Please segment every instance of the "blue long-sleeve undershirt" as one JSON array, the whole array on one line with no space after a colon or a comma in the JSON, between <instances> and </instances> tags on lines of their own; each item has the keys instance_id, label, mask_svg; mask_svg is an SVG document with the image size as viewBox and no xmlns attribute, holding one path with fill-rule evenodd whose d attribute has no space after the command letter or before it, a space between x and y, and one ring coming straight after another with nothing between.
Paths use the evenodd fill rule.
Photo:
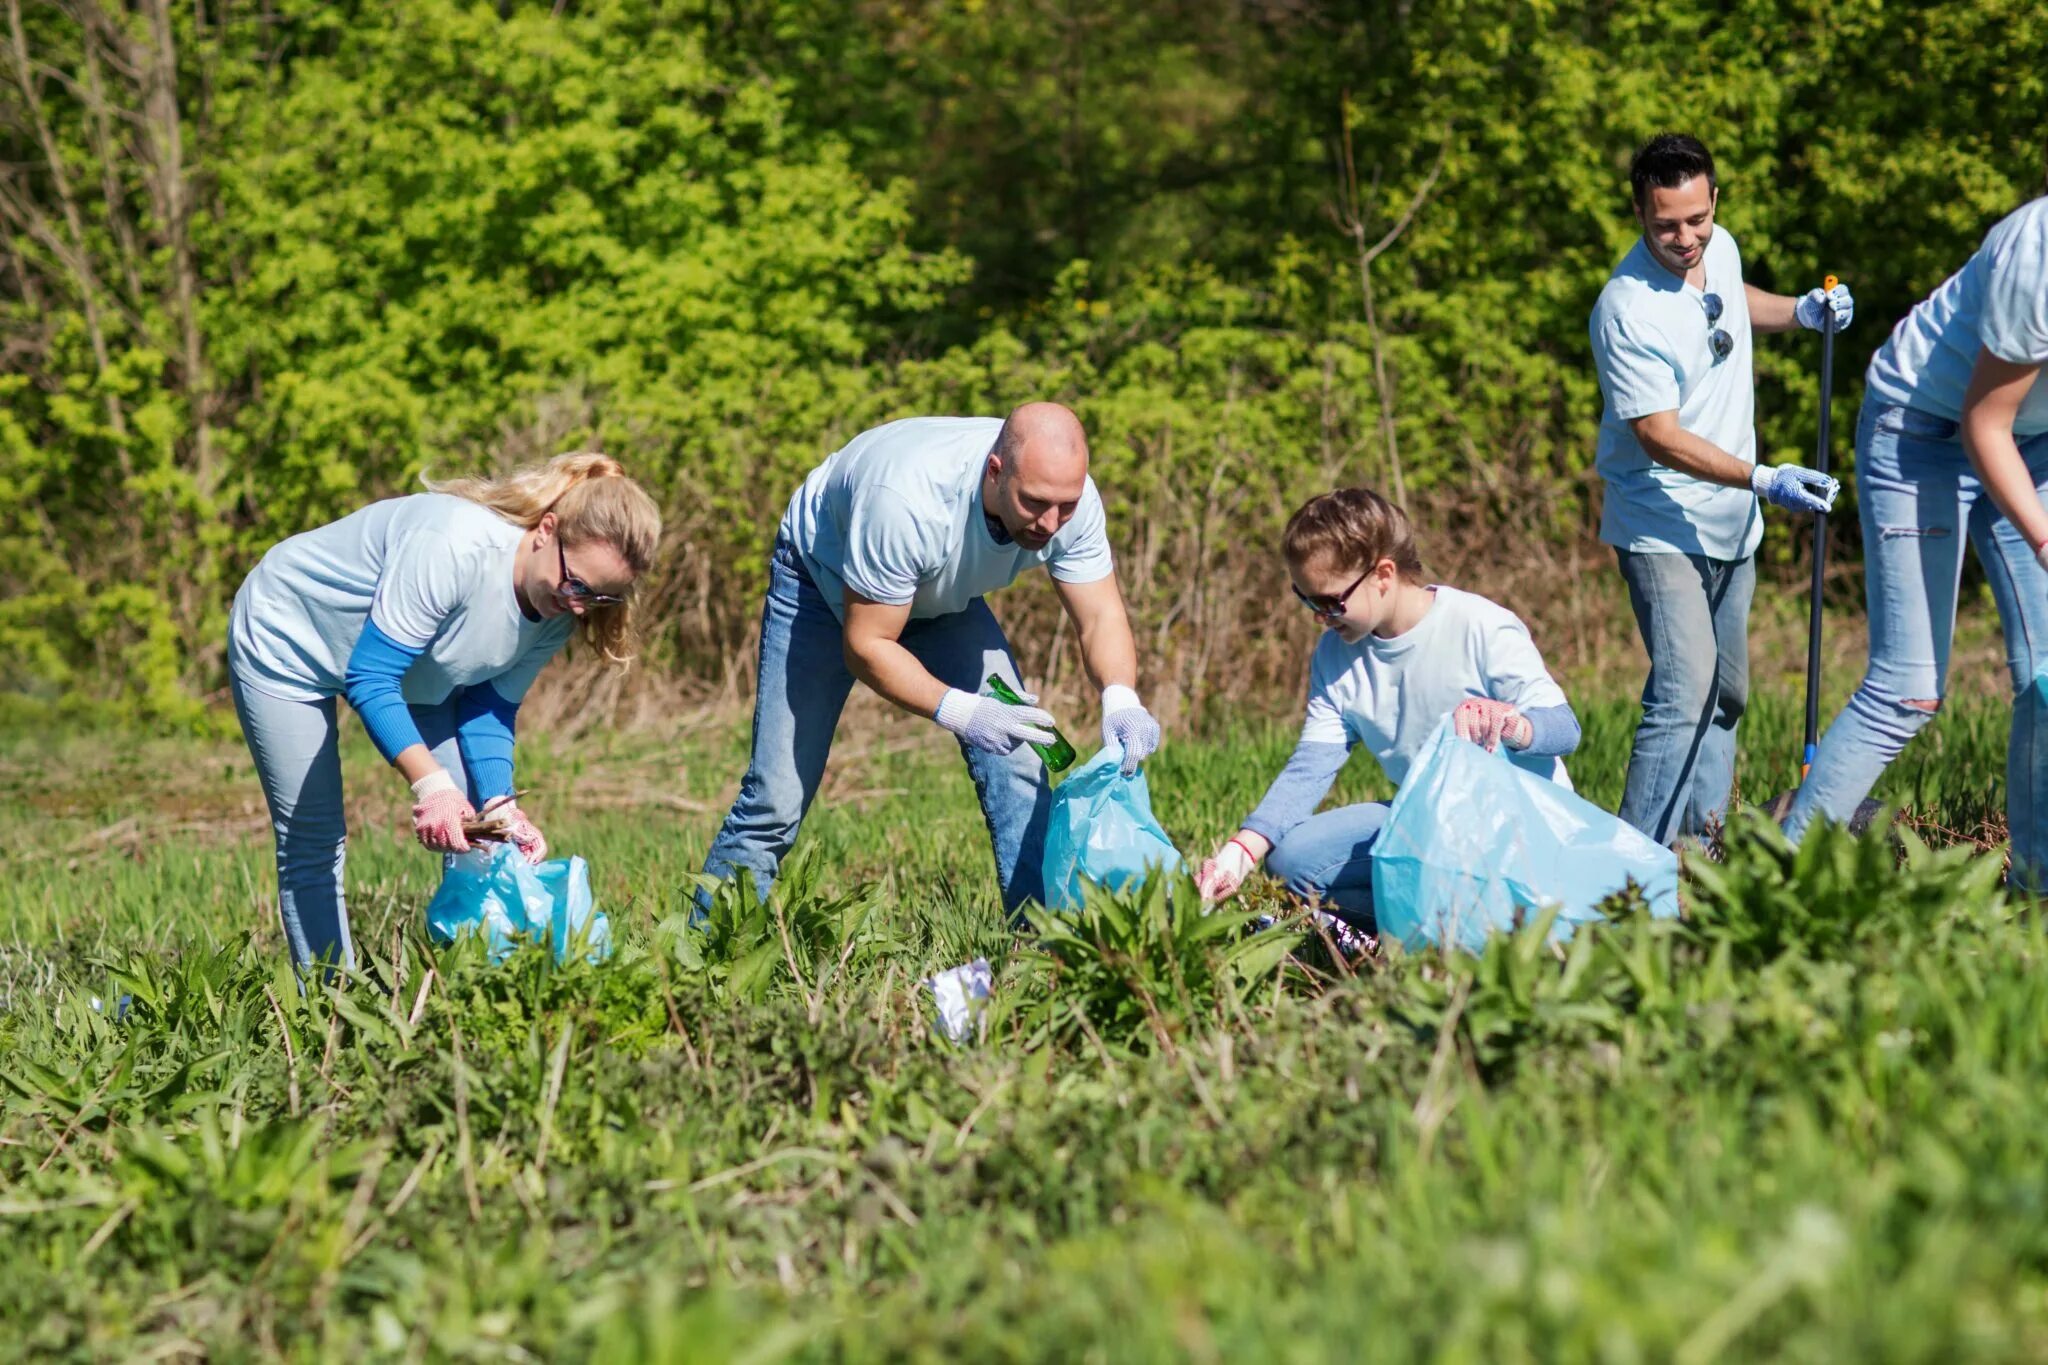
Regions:
<instances>
[{"instance_id":1,"label":"blue long-sleeve undershirt","mask_svg":"<svg viewBox=\"0 0 2048 1365\"><path fill-rule=\"evenodd\" d=\"M401 644L368 621L350 655L343 691L381 755L390 763L406 748L425 742L401 690L403 675L424 651ZM455 730L471 792L479 803L514 791L515 724L519 703L505 699L490 682L465 687L455 702Z\"/></svg>"},{"instance_id":2,"label":"blue long-sleeve undershirt","mask_svg":"<svg viewBox=\"0 0 2048 1365\"><path fill-rule=\"evenodd\" d=\"M1314 814L1347 760L1350 746L1342 743L1304 741L1299 743L1259 804L1242 824L1276 846L1287 833ZM1530 722L1532 742L1520 752L1539 757L1560 757L1575 751L1581 737L1581 727L1568 703L1555 706L1525 709L1519 713Z\"/></svg>"},{"instance_id":3,"label":"blue long-sleeve undershirt","mask_svg":"<svg viewBox=\"0 0 2048 1365\"><path fill-rule=\"evenodd\" d=\"M424 650L395 642L372 621L367 621L349 657L344 680L344 696L360 718L374 745L389 764L399 752L423 741L402 694L402 677Z\"/></svg>"},{"instance_id":4,"label":"blue long-sleeve undershirt","mask_svg":"<svg viewBox=\"0 0 2048 1365\"><path fill-rule=\"evenodd\" d=\"M514 792L515 725L519 702L504 699L489 681L466 688L457 700L456 721L457 736L472 791L481 803Z\"/></svg>"}]
</instances>

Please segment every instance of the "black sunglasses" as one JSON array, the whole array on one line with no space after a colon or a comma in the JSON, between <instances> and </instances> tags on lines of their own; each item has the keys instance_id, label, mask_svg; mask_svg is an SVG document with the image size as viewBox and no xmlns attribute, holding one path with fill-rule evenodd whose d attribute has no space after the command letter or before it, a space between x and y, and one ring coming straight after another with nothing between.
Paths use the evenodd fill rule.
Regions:
<instances>
[{"instance_id":1,"label":"black sunglasses","mask_svg":"<svg viewBox=\"0 0 2048 1365\"><path fill-rule=\"evenodd\" d=\"M598 592L583 580L571 573L567 564L565 544L558 535L557 542L561 573L561 579L557 590L562 596L582 602L590 606L609 606L623 604L625 597Z\"/></svg>"},{"instance_id":2,"label":"black sunglasses","mask_svg":"<svg viewBox=\"0 0 2048 1365\"><path fill-rule=\"evenodd\" d=\"M1289 584L1298 600L1320 619L1336 619L1344 614L1349 597L1373 574L1376 564L1364 572L1338 595L1311 595L1302 593L1299 588Z\"/></svg>"},{"instance_id":3,"label":"black sunglasses","mask_svg":"<svg viewBox=\"0 0 2048 1365\"><path fill-rule=\"evenodd\" d=\"M1734 344L1732 336L1725 330L1715 326L1724 312L1724 302L1718 294L1708 293L1701 297L1707 322L1711 330L1709 340L1714 363L1719 364L1731 354Z\"/></svg>"}]
</instances>

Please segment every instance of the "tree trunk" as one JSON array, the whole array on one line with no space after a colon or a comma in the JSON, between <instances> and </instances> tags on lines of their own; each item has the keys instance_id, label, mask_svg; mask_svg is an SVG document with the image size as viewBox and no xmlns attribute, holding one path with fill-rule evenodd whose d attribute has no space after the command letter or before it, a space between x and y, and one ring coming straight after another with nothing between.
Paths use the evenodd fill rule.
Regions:
<instances>
[{"instance_id":1,"label":"tree trunk","mask_svg":"<svg viewBox=\"0 0 2048 1365\"><path fill-rule=\"evenodd\" d=\"M8 209L32 235L42 239L74 279L99 377L104 382L112 365L100 311L100 285L92 265L89 242L58 144L46 114L27 47L19 0L7 0L13 73L24 100L24 107L43 150L52 183L68 233L68 241L60 241L55 230L34 207L33 194L22 194L18 205L10 203ZM109 425L117 441L125 446L128 430L123 407L109 385L103 397Z\"/></svg>"},{"instance_id":2,"label":"tree trunk","mask_svg":"<svg viewBox=\"0 0 2048 1365\"><path fill-rule=\"evenodd\" d=\"M212 432L214 402L203 350L199 313L200 284L191 243L191 187L187 182L182 145L183 131L177 98L177 57L168 0L148 0L151 44L143 63L146 125L152 152L151 179L170 254L171 288L174 317L178 328L182 385L192 426L191 471L201 501L210 501L216 489L218 475Z\"/></svg>"}]
</instances>

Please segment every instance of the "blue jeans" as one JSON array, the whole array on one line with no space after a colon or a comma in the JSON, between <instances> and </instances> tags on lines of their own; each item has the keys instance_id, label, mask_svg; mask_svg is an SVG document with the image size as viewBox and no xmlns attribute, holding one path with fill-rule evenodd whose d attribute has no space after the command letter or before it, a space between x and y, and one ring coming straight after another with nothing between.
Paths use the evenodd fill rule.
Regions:
<instances>
[{"instance_id":1,"label":"blue jeans","mask_svg":"<svg viewBox=\"0 0 2048 1365\"><path fill-rule=\"evenodd\" d=\"M1372 895L1371 850L1386 822L1391 807L1375 802L1348 806L1314 815L1289 831L1269 853L1266 863L1268 874L1280 880L1291 895L1312 902L1367 932L1376 932Z\"/></svg>"},{"instance_id":2,"label":"blue jeans","mask_svg":"<svg viewBox=\"0 0 2048 1365\"><path fill-rule=\"evenodd\" d=\"M1883 402L1865 401L1856 437L1859 502L1864 545L1871 656L1863 682L1825 733L1787 819L1787 831L1796 839L1816 817L1846 822L1892 759L1932 718L1932 711L1907 702L1939 703L1946 690L1965 534L1977 550L2000 615L2015 703L2007 766L2007 808L2016 883L2037 887L2048 850L2048 713L2032 681L2048 645L2048 579L2019 531L2000 513L1972 471L1955 421ZM2018 443L2036 486L2048 494L2048 433Z\"/></svg>"},{"instance_id":3,"label":"blue jeans","mask_svg":"<svg viewBox=\"0 0 2048 1365\"><path fill-rule=\"evenodd\" d=\"M275 844L280 919L294 965L302 972L315 961L353 971L355 960L343 889L346 837L335 697L309 702L276 697L249 686L231 669L231 691L242 731L254 759L271 818ZM457 692L440 705L409 707L424 742L459 785L469 785L455 735Z\"/></svg>"},{"instance_id":4,"label":"blue jeans","mask_svg":"<svg viewBox=\"0 0 2048 1365\"><path fill-rule=\"evenodd\" d=\"M769 586L763 610L751 760L734 804L709 849L704 872L725 879L742 869L753 872L757 889L765 896L794 840L823 775L839 716L855 681L843 658L843 627L787 542L778 538L771 561ZM1025 745L1006 757L985 752L962 743L960 747L977 791L993 847L1003 904L1013 915L1025 901L1043 901L1043 846L1051 800L1042 761ZM996 672L1014 687L1021 687L1006 637L984 600L976 599L961 613L909 621L899 640L937 679L952 688L977 693L988 675Z\"/></svg>"},{"instance_id":5,"label":"blue jeans","mask_svg":"<svg viewBox=\"0 0 2048 1365\"><path fill-rule=\"evenodd\" d=\"M1617 549L1617 555L1651 667L1641 698L1642 714L1632 746L1619 817L1665 846L1684 836L1700 836L1722 820L1734 777L1737 727L1746 706L1749 684L1747 624L1755 586L1754 558L1730 561L1677 553L1641 553Z\"/></svg>"}]
</instances>

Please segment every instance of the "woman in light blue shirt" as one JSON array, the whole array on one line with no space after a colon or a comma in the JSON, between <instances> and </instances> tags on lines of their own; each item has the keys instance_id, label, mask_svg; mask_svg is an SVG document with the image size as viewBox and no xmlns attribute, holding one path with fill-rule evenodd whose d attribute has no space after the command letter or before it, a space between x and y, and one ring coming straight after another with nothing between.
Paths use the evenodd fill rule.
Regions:
<instances>
[{"instance_id":1,"label":"woman in light blue shirt","mask_svg":"<svg viewBox=\"0 0 2048 1365\"><path fill-rule=\"evenodd\" d=\"M352 970L354 959L342 884L346 837L337 736L337 696L348 699L380 753L412 785L414 835L430 850L453 854L468 849L463 827L490 803L519 849L534 863L545 857L545 839L512 801L516 710L536 675L579 627L604 657L623 663L630 653L630 588L651 563L660 535L660 516L650 497L607 456L579 452L495 478L429 482L430 493L382 501L271 548L234 599L229 641L230 682L237 713L263 785L276 839L280 916L296 968L319 962Z\"/></svg>"},{"instance_id":2,"label":"woman in light blue shirt","mask_svg":"<svg viewBox=\"0 0 2048 1365\"><path fill-rule=\"evenodd\" d=\"M2008 760L2008 810L2015 883L2039 888L2048 854L2048 706L2036 676L2048 654L2048 443L2048 385L2037 381L2048 358L2048 197L2032 201L1994 226L1975 255L1903 320L1871 363L1856 441L1870 631L1870 659L1865 679L1825 735L1786 822L1795 838L1817 817L1846 822L1888 764L1931 719L1946 691L1965 534L1976 547L2000 614L2016 701Z\"/></svg>"}]
</instances>

